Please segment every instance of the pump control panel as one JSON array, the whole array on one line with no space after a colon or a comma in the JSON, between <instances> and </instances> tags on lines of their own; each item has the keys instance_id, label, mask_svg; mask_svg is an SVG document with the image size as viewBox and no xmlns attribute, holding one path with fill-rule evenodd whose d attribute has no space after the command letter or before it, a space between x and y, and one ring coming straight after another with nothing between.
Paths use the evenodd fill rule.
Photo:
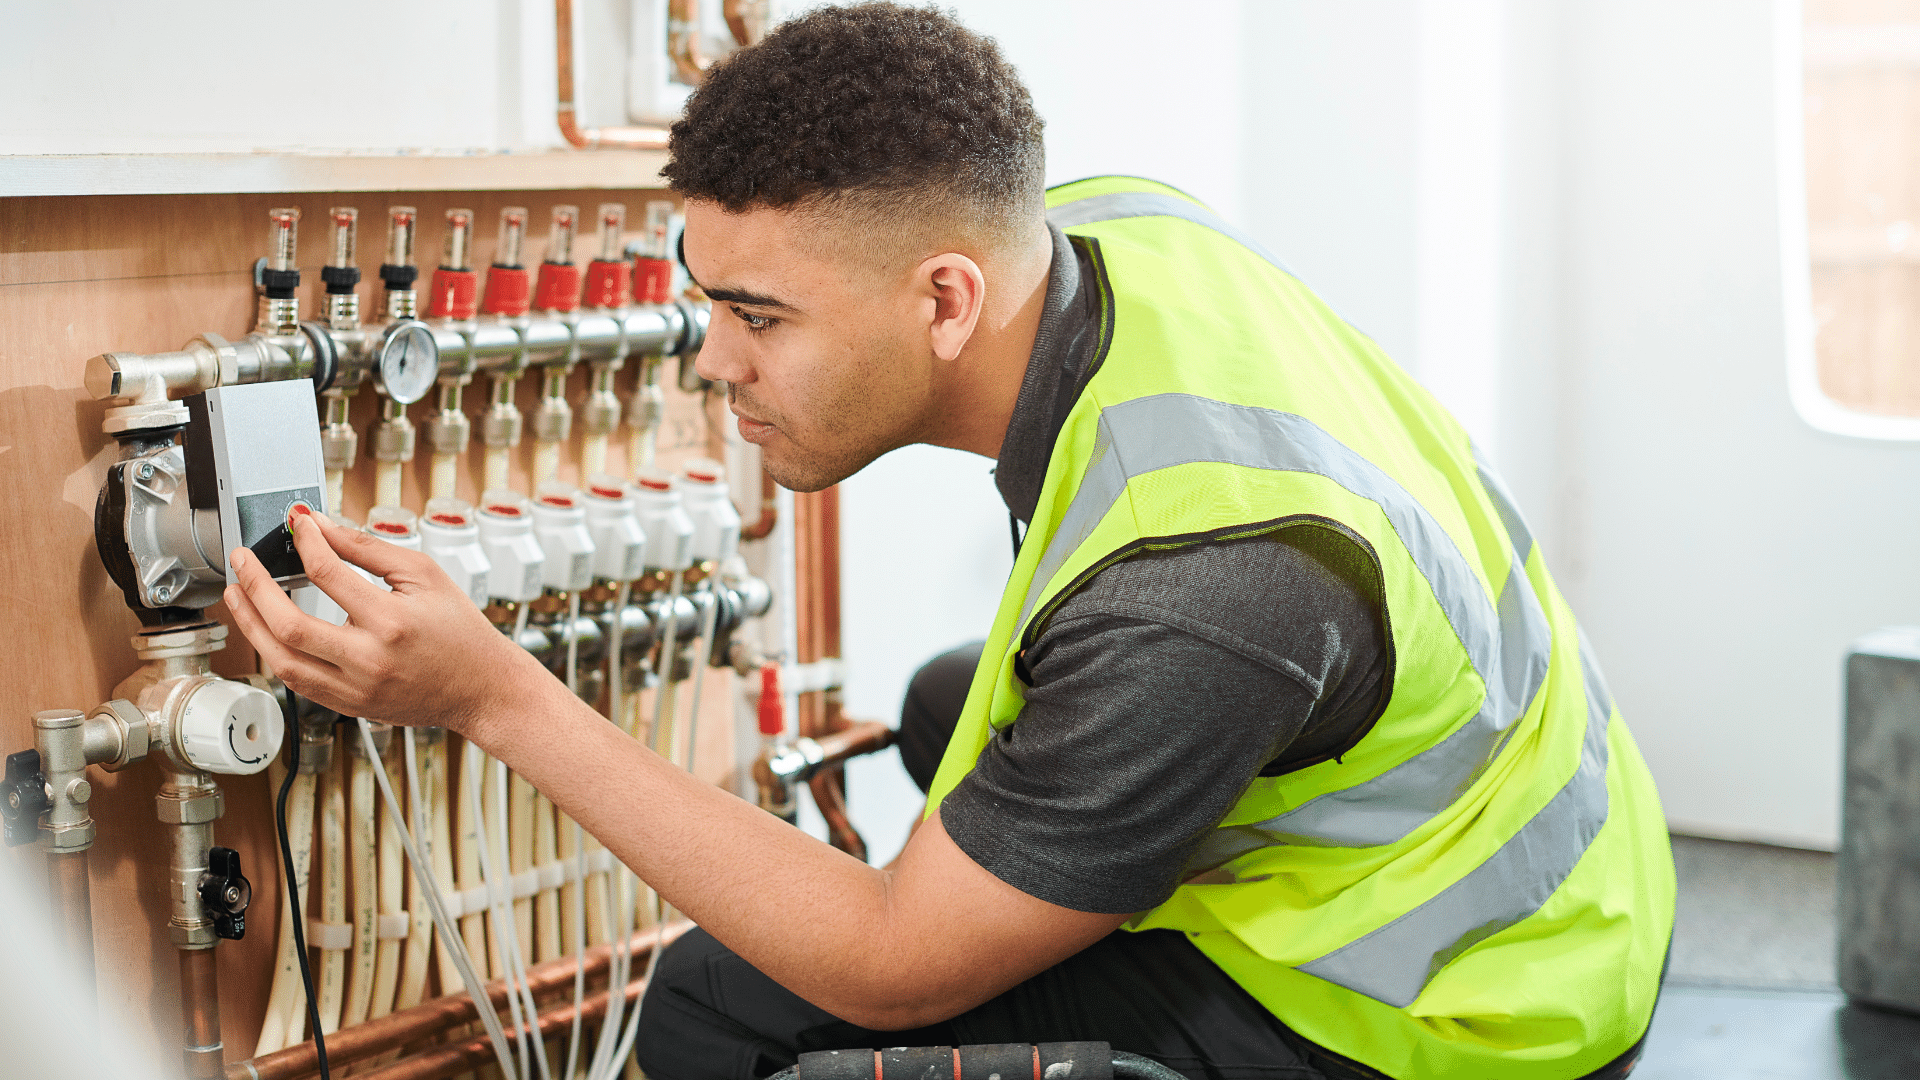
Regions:
<instances>
[{"instance_id":1,"label":"pump control panel","mask_svg":"<svg viewBox=\"0 0 1920 1080\"><path fill-rule=\"evenodd\" d=\"M303 380L220 386L186 399L190 416L185 447L189 502L195 510L218 510L222 552L241 546L252 552L277 581L292 585L304 584L304 569L292 540L291 515L296 505L324 511L325 474L311 385ZM237 581L232 566L226 567L228 583Z\"/></svg>"}]
</instances>

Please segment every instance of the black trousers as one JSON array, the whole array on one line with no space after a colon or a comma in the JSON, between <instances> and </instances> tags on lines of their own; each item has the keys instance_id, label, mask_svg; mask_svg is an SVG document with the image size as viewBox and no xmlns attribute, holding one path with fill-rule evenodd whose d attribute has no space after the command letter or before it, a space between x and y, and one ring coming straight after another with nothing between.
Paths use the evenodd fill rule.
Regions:
<instances>
[{"instance_id":1,"label":"black trousers","mask_svg":"<svg viewBox=\"0 0 1920 1080\"><path fill-rule=\"evenodd\" d=\"M911 1031L872 1031L844 1022L786 990L709 935L696 929L666 950L645 995L634 1055L651 1080L758 1080L794 1064L799 1053L817 1050L1021 1042L1097 1041L1157 1059L1194 1080L1380 1080L1383 1074L1310 1043L1285 1026L1177 931L1115 932L1087 949L975 1008L940 1024ZM977 644L939 656L914 676L903 710L899 741L903 763L923 791L928 790L942 751L956 723L981 645ZM1590 1078L1612 1080L1627 1075L1638 1055L1638 1046Z\"/></svg>"}]
</instances>

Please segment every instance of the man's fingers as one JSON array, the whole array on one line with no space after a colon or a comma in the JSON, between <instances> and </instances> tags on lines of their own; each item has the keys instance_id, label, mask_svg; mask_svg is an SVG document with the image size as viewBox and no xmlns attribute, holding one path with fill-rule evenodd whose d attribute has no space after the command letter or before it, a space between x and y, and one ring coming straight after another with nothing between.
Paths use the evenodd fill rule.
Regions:
<instances>
[{"instance_id":1,"label":"man's fingers","mask_svg":"<svg viewBox=\"0 0 1920 1080\"><path fill-rule=\"evenodd\" d=\"M312 656L331 664L347 655L351 632L299 610L252 554L244 549L236 549L228 554L241 591L256 617L259 632L292 651ZM371 591L373 587L361 580L361 584ZM255 633L248 632L249 640L255 640ZM342 572L351 575L351 570L341 567Z\"/></svg>"},{"instance_id":2,"label":"man's fingers","mask_svg":"<svg viewBox=\"0 0 1920 1080\"><path fill-rule=\"evenodd\" d=\"M353 551L359 541L370 539L363 534L337 525L317 514L297 514L293 515L291 527L295 546L300 554L306 577L351 615L357 615L384 597L384 592L357 573L341 558L340 551Z\"/></svg>"},{"instance_id":3,"label":"man's fingers","mask_svg":"<svg viewBox=\"0 0 1920 1080\"><path fill-rule=\"evenodd\" d=\"M383 579L393 573L414 569L419 556L376 536L340 525L320 514L306 515L310 524L315 524L334 554L341 558ZM300 544L300 526L296 521L295 532L296 546ZM304 560L306 548L302 545L301 550Z\"/></svg>"},{"instance_id":4,"label":"man's fingers","mask_svg":"<svg viewBox=\"0 0 1920 1080\"><path fill-rule=\"evenodd\" d=\"M342 699L345 683L338 669L324 661L293 651L280 642L267 627L247 592L241 586L233 585L225 589L224 598L237 626L278 678L297 693L329 707L334 707L329 701Z\"/></svg>"}]
</instances>

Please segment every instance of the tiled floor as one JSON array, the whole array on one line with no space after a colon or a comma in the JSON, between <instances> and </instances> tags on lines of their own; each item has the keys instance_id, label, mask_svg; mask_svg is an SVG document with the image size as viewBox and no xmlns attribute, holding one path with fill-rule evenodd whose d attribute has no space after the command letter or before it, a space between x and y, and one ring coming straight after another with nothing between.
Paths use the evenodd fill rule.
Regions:
<instances>
[{"instance_id":1,"label":"tiled floor","mask_svg":"<svg viewBox=\"0 0 1920 1080\"><path fill-rule=\"evenodd\" d=\"M1920 1018L1849 1005L1834 983L1834 857L1828 854L1675 836L1674 846L1680 886L1675 935L1667 985L1635 1080L1903 1080L1920 1077Z\"/></svg>"}]
</instances>

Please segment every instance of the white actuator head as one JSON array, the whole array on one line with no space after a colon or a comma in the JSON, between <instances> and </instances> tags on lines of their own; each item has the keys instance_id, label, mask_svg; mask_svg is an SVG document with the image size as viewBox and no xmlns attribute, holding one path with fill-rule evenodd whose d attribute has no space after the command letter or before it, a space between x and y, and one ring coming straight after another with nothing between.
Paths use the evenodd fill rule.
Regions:
<instances>
[{"instance_id":1,"label":"white actuator head","mask_svg":"<svg viewBox=\"0 0 1920 1080\"><path fill-rule=\"evenodd\" d=\"M535 533L545 556L543 583L547 588L563 591L579 591L591 585L594 571L595 542L589 531L582 495L575 489L560 481L545 481L538 486L532 506Z\"/></svg>"},{"instance_id":2,"label":"white actuator head","mask_svg":"<svg viewBox=\"0 0 1920 1080\"><path fill-rule=\"evenodd\" d=\"M281 748L285 725L279 702L270 693L245 682L216 678L207 680L190 692L178 714L176 732L178 747L192 766L208 772L232 775L249 775L264 770Z\"/></svg>"},{"instance_id":3,"label":"white actuator head","mask_svg":"<svg viewBox=\"0 0 1920 1080\"><path fill-rule=\"evenodd\" d=\"M490 564L486 593L491 598L507 601L526 602L540 597L543 584L544 554L533 532L532 506L524 496L508 489L492 489L483 493L478 520L480 538Z\"/></svg>"},{"instance_id":4,"label":"white actuator head","mask_svg":"<svg viewBox=\"0 0 1920 1080\"><path fill-rule=\"evenodd\" d=\"M693 559L722 563L737 551L742 520L732 503L722 464L709 458L697 458L686 463L682 469L680 488L687 511L695 526L692 548Z\"/></svg>"},{"instance_id":5,"label":"white actuator head","mask_svg":"<svg viewBox=\"0 0 1920 1080\"><path fill-rule=\"evenodd\" d=\"M421 547L477 606L486 606L491 563L482 543L473 507L458 498L440 497L428 501L425 518L419 522Z\"/></svg>"},{"instance_id":6,"label":"white actuator head","mask_svg":"<svg viewBox=\"0 0 1920 1080\"><path fill-rule=\"evenodd\" d=\"M584 501L588 525L595 544L595 576L612 581L633 581L644 573L647 536L639 520L637 503L619 479L605 475L590 478Z\"/></svg>"},{"instance_id":7,"label":"white actuator head","mask_svg":"<svg viewBox=\"0 0 1920 1080\"><path fill-rule=\"evenodd\" d=\"M632 490L637 504L640 521L647 538L646 567L651 570L677 571L691 568L694 523L684 508L681 495L671 476L663 472L648 470L639 475Z\"/></svg>"},{"instance_id":8,"label":"white actuator head","mask_svg":"<svg viewBox=\"0 0 1920 1080\"><path fill-rule=\"evenodd\" d=\"M418 526L418 518L412 511L396 506L377 506L370 509L364 531L369 534L407 550L422 551L422 541Z\"/></svg>"}]
</instances>

